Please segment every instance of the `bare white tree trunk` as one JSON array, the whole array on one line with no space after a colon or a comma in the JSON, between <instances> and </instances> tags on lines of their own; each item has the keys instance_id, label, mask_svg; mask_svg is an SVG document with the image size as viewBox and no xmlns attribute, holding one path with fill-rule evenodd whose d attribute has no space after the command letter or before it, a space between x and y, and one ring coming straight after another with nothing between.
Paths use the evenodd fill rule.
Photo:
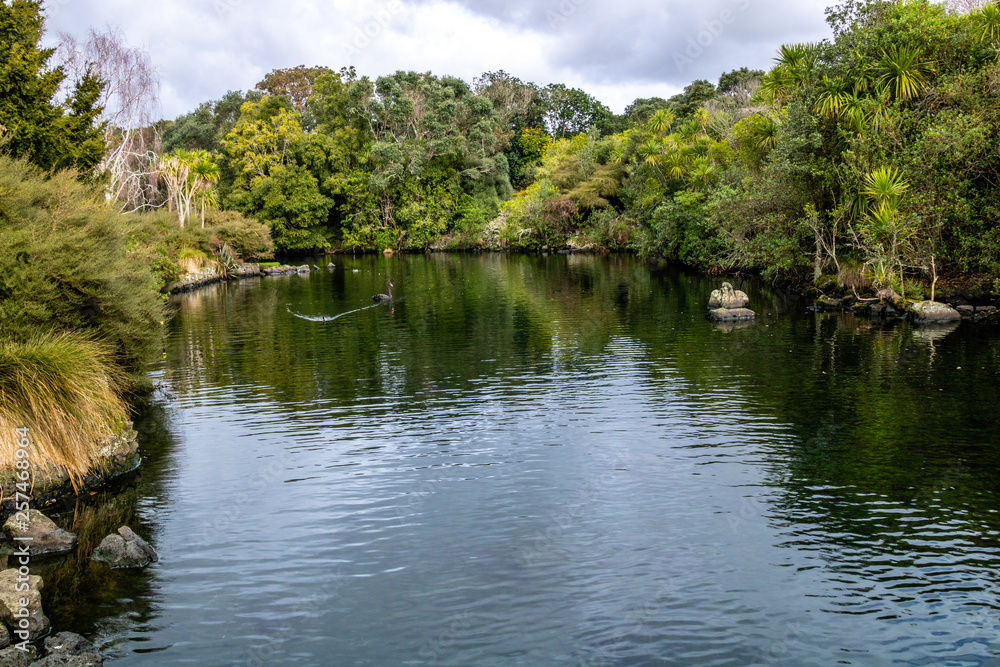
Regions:
<instances>
[{"instance_id":1,"label":"bare white tree trunk","mask_svg":"<svg viewBox=\"0 0 1000 667\"><path fill-rule=\"evenodd\" d=\"M86 42L80 45L72 35L60 33L59 55L63 65L71 75L67 80L79 79L88 71L96 68L96 72L106 84L99 103L104 109L100 121L106 123L105 140L107 152L96 171L109 174L107 198L115 200L127 211L137 211L162 205L163 197L158 188L157 159L154 149L155 137L151 124L158 108L159 81L147 50L129 47L122 30L107 26L100 31L91 29Z\"/></svg>"}]
</instances>

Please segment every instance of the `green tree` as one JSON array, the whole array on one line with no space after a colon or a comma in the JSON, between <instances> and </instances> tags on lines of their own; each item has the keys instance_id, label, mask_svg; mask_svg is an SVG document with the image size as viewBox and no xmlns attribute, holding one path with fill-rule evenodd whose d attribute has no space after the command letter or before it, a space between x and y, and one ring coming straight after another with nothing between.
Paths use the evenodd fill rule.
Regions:
<instances>
[{"instance_id":1,"label":"green tree","mask_svg":"<svg viewBox=\"0 0 1000 667\"><path fill-rule=\"evenodd\" d=\"M305 113L308 99L312 96L314 84L320 75L330 72L328 68L320 66L310 67L300 65L293 68L275 69L268 73L254 88L266 94L275 96L284 95L289 99L293 107L300 113Z\"/></svg>"},{"instance_id":2,"label":"green tree","mask_svg":"<svg viewBox=\"0 0 1000 667\"><path fill-rule=\"evenodd\" d=\"M97 105L103 83L92 70L87 72L73 85L73 92L62 106L53 102L66 77L61 68L48 65L55 49L40 47L44 25L40 2L33 0L0 0L0 125L6 129L4 150L13 156L26 158L44 169L74 167L83 173L89 173L99 162L104 153L103 135L104 127L94 123L101 110Z\"/></svg>"},{"instance_id":3,"label":"green tree","mask_svg":"<svg viewBox=\"0 0 1000 667\"><path fill-rule=\"evenodd\" d=\"M544 117L549 130L554 138L559 139L587 132L592 126L603 130L605 125L611 121L613 116L609 109L593 97L580 89L570 88L562 84L551 84L543 89L540 94L544 107Z\"/></svg>"}]
</instances>

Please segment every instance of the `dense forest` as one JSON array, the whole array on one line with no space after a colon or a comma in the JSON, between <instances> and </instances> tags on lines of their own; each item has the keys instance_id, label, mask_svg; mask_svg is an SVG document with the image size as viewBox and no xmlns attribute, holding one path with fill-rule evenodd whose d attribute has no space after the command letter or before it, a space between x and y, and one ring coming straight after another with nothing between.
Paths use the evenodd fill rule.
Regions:
<instances>
[{"instance_id":1,"label":"dense forest","mask_svg":"<svg viewBox=\"0 0 1000 667\"><path fill-rule=\"evenodd\" d=\"M470 82L429 73L399 72L372 81L349 68L302 67L273 71L251 92L230 94L158 127L164 152L185 156L204 154L220 166L215 202L268 225L278 250L475 248L538 249L571 246L637 251L708 269L761 271L767 276L804 280L830 275L851 288L919 292L915 281L943 273L993 281L1000 273L997 197L1000 10L995 3L962 12L929 1L849 1L827 10L833 37L821 43L782 45L769 72L733 69L715 84L699 79L671 99L637 99L619 116L585 92L556 84L541 87L502 71L486 73Z\"/></svg>"}]
</instances>

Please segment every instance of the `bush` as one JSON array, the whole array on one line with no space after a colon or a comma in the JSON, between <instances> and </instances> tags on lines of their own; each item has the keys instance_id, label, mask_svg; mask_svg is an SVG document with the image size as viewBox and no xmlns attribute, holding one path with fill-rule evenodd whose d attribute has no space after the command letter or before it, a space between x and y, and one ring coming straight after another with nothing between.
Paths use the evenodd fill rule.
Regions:
<instances>
[{"instance_id":1,"label":"bush","mask_svg":"<svg viewBox=\"0 0 1000 667\"><path fill-rule=\"evenodd\" d=\"M208 211L206 215L206 230L222 242L228 244L229 248L241 259L247 261L253 261L272 258L274 249L269 230L267 226L246 218L236 211Z\"/></svg>"},{"instance_id":2,"label":"bush","mask_svg":"<svg viewBox=\"0 0 1000 667\"><path fill-rule=\"evenodd\" d=\"M160 281L153 265L163 257L156 248L134 242L127 218L106 206L102 192L77 180L74 172L59 172L47 178L25 162L0 155L0 245L5 249L0 255L0 338L21 343L54 331L80 331L109 345L116 360L130 371L137 371L157 348L165 312L159 295Z\"/></svg>"}]
</instances>

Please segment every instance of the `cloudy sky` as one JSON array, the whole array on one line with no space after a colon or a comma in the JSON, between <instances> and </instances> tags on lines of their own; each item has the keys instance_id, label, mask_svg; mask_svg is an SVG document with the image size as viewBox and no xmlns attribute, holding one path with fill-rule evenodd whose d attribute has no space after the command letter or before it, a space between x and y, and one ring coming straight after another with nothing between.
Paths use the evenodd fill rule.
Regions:
<instances>
[{"instance_id":1,"label":"cloudy sky","mask_svg":"<svg viewBox=\"0 0 1000 667\"><path fill-rule=\"evenodd\" d=\"M109 25L123 30L131 45L147 48L160 75L162 116L171 119L231 90L249 90L270 70L299 65L352 66L372 77L402 69L454 75L469 81L483 72L501 69L540 86L556 82L582 88L619 113L636 97L671 96L694 79L705 78L717 83L720 73L743 66L766 69L781 43L819 40L828 36L823 10L832 0L494 0L166 0L141 4L130 0L45 0L49 40L64 31L84 39L89 28Z\"/></svg>"}]
</instances>

